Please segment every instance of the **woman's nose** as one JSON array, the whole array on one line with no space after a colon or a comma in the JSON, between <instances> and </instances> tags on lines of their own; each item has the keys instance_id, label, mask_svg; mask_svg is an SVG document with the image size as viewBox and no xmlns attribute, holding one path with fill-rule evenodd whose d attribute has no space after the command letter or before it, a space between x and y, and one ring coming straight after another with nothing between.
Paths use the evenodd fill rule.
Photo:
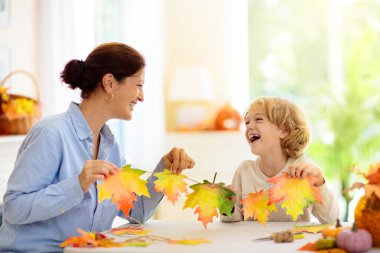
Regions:
<instances>
[{"instance_id":1,"label":"woman's nose","mask_svg":"<svg viewBox=\"0 0 380 253\"><path fill-rule=\"evenodd\" d=\"M143 90L141 90L139 91L138 100L142 102L144 101L144 94Z\"/></svg>"}]
</instances>

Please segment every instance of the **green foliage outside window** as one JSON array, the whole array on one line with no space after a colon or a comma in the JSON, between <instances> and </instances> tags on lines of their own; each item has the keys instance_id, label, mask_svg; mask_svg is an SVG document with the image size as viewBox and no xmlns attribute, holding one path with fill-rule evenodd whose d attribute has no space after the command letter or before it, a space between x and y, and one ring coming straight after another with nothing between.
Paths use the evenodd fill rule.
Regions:
<instances>
[{"instance_id":1,"label":"green foliage outside window","mask_svg":"<svg viewBox=\"0 0 380 253\"><path fill-rule=\"evenodd\" d=\"M347 220L349 204L352 198L352 193L345 191L353 182L354 175L351 170L353 166L365 171L369 164L375 163L380 160L380 63L380 48L379 31L368 22L374 16L368 15L374 9L380 10L379 6L368 6L368 2L363 6L351 6L363 15L351 17L346 22L344 33L346 37L343 41L345 56L344 60L345 80L345 85L339 93L332 93L327 89L319 94L320 101L325 101L319 105L320 111L319 118L328 124L325 131L330 133L333 138L331 142L327 143L323 141L323 136L316 136L309 150L309 154L323 165L326 175L331 178L338 178L341 183L342 192L346 205L343 219ZM350 14L347 9L346 19ZM370 12L362 12L365 8Z\"/></svg>"},{"instance_id":2,"label":"green foliage outside window","mask_svg":"<svg viewBox=\"0 0 380 253\"><path fill-rule=\"evenodd\" d=\"M342 194L346 204L342 219L346 220L348 216L348 206L352 196L343 190L349 187L354 176L350 171L353 165L363 169L380 160L380 41L378 35L380 31L379 3L373 0L359 1L341 7L341 34L335 35L341 40L343 79L343 86L339 87L329 81L330 68L328 46L328 12L332 1L268 1L249 0L250 66L250 95L252 99L262 95L279 95L292 99L304 109L311 124L313 135L313 141L308 150L308 154L320 165L328 179L338 179L341 184Z\"/></svg>"}]
</instances>

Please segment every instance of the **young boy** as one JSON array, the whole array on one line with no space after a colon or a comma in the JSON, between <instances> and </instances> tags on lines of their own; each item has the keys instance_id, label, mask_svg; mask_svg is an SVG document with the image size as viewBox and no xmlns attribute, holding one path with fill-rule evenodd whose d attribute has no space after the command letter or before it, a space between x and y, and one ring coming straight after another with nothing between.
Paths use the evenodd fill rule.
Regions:
<instances>
[{"instance_id":1,"label":"young boy","mask_svg":"<svg viewBox=\"0 0 380 253\"><path fill-rule=\"evenodd\" d=\"M294 104L287 100L276 97L262 97L255 100L249 107L244 117L246 126L245 135L252 153L259 157L255 160L247 160L242 162L235 173L231 187L237 194L235 201L235 208L231 218L222 215L221 220L225 222L239 221L244 220L244 216L240 202L242 198L255 191L268 190L273 184L266 181L274 177L282 175L283 172L288 172L291 177L298 178L302 178L306 176L311 176L315 178L315 186L320 188L320 194L322 199L322 203L313 203L309 208L305 208L304 213L298 216L298 221L310 221L310 213L316 217L322 223L334 223L339 216L338 201L326 185L325 180L321 171L303 152L310 139L309 131L304 118L299 108ZM281 204L276 204L277 211L270 214L268 221L293 221L292 217L286 214L286 209L281 208Z\"/></svg>"}]
</instances>

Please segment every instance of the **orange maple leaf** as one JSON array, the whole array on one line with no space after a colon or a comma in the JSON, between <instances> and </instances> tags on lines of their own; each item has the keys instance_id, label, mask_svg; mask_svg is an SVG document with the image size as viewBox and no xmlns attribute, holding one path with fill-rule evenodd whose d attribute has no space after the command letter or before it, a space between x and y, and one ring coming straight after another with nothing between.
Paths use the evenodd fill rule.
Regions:
<instances>
[{"instance_id":1,"label":"orange maple leaf","mask_svg":"<svg viewBox=\"0 0 380 253\"><path fill-rule=\"evenodd\" d=\"M154 181L155 189L158 192L162 192L166 195L168 200L170 200L173 204L177 201L179 196L181 192L183 193L187 193L187 189L186 187L187 185L183 180L188 177L182 174L177 174L173 173L166 169L162 172L159 172L154 174L158 179Z\"/></svg>"},{"instance_id":2,"label":"orange maple leaf","mask_svg":"<svg viewBox=\"0 0 380 253\"><path fill-rule=\"evenodd\" d=\"M139 178L145 171L137 169L131 168L131 165L126 165L114 174L108 177L100 184L97 187L99 191L99 196L98 201L99 203L106 199L111 199L113 204L116 204L118 210L122 210L125 215L128 219L130 210L133 208L133 202L137 200L137 198L135 194L140 195L144 195L150 198L150 195L146 186L147 181Z\"/></svg>"},{"instance_id":3,"label":"orange maple leaf","mask_svg":"<svg viewBox=\"0 0 380 253\"><path fill-rule=\"evenodd\" d=\"M317 249L315 243L311 242L310 242L306 244L297 250L301 251L317 251Z\"/></svg>"},{"instance_id":4,"label":"orange maple leaf","mask_svg":"<svg viewBox=\"0 0 380 253\"><path fill-rule=\"evenodd\" d=\"M367 172L365 176L368 180L368 184L379 184L380 182L380 161L379 163L372 165L369 166L369 169L368 174Z\"/></svg>"},{"instance_id":5,"label":"orange maple leaf","mask_svg":"<svg viewBox=\"0 0 380 253\"><path fill-rule=\"evenodd\" d=\"M310 176L303 178L289 178L288 173L283 173L282 175L270 179L267 181L274 184L272 188L269 189L269 195L270 203L278 203L282 201L281 207L286 209L286 213L292 216L293 220L296 220L298 216L303 213L303 209L312 203L316 201L321 203L322 202L318 187L314 187L315 179Z\"/></svg>"},{"instance_id":6,"label":"orange maple leaf","mask_svg":"<svg viewBox=\"0 0 380 253\"><path fill-rule=\"evenodd\" d=\"M92 248L101 247L122 247L124 243L116 242L115 243L114 238L107 238L104 234L91 232L87 232L81 229L77 229L77 230L80 235L67 238L64 242L63 242L58 246L63 248L68 246L75 247L85 248L88 247Z\"/></svg>"},{"instance_id":7,"label":"orange maple leaf","mask_svg":"<svg viewBox=\"0 0 380 253\"><path fill-rule=\"evenodd\" d=\"M269 196L268 192L262 190L256 193L249 193L247 197L243 199L242 199L240 203L243 204L244 219L246 220L251 217L252 218L256 219L259 223L264 224L265 224L268 219L269 213L277 210L275 204L269 204Z\"/></svg>"},{"instance_id":8,"label":"orange maple leaf","mask_svg":"<svg viewBox=\"0 0 380 253\"><path fill-rule=\"evenodd\" d=\"M376 185L370 184L366 184L368 185L364 185L365 191L365 193L368 198L373 194L374 194L378 197L376 198L380 198L380 184Z\"/></svg>"},{"instance_id":9,"label":"orange maple leaf","mask_svg":"<svg viewBox=\"0 0 380 253\"><path fill-rule=\"evenodd\" d=\"M198 220L202 222L205 228L207 228L207 223L212 222L214 216L218 217L217 209L219 209L219 212L231 216L232 210L234 203L230 198L236 194L234 192L226 188L223 183L214 184L204 179L204 183L200 183L192 185L189 187L195 191L189 195L188 193L183 209L188 207L193 208L197 207L195 213L199 214Z\"/></svg>"}]
</instances>

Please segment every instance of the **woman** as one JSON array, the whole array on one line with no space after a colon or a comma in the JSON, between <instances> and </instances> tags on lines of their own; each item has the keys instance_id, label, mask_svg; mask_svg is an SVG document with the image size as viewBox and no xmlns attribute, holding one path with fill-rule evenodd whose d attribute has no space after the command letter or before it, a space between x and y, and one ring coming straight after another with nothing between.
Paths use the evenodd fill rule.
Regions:
<instances>
[{"instance_id":1,"label":"woman","mask_svg":"<svg viewBox=\"0 0 380 253\"><path fill-rule=\"evenodd\" d=\"M60 252L59 244L68 237L76 234L77 227L89 231L102 231L110 228L114 219L119 212L108 199L99 204L96 185L126 163L110 129L105 123L111 119L131 120L134 106L144 101L143 87L145 62L141 54L134 49L122 43L107 43L99 46L92 51L85 61L73 60L67 63L61 74L61 80L73 89L80 88L82 100L80 104L72 103L65 113L45 118L33 127L26 137L19 150L14 170L9 180L4 200L4 223L0 230L0 252ZM153 185L153 176L148 179L150 198L139 197L130 213L131 220L144 222L152 215L163 194L155 192ZM184 168L193 168L194 162L183 149L173 148L169 153L163 156L155 171L162 171L164 167L169 168L175 173L180 173Z\"/></svg>"}]
</instances>

